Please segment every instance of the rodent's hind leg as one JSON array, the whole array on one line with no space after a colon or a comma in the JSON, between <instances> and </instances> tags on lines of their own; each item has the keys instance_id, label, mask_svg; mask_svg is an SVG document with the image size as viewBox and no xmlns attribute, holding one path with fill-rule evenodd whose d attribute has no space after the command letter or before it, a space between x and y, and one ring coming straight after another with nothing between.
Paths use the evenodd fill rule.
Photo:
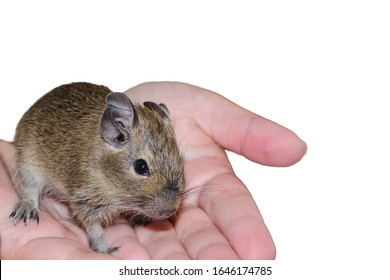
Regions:
<instances>
[{"instance_id":1,"label":"rodent's hind leg","mask_svg":"<svg viewBox=\"0 0 390 280\"><path fill-rule=\"evenodd\" d=\"M13 219L13 223L16 225L21 219L25 224L29 223L30 219L35 220L39 223L39 200L44 189L46 185L46 180L41 176L39 174L38 170L31 168L26 164L17 170L17 172L14 181L16 188L18 192L22 199L15 205L14 209L10 215Z\"/></svg>"},{"instance_id":2,"label":"rodent's hind leg","mask_svg":"<svg viewBox=\"0 0 390 280\"><path fill-rule=\"evenodd\" d=\"M118 250L121 247L107 247L107 246L104 240L104 234L102 226L98 223L95 223L91 225L84 225L85 229L89 238L91 249L97 252L103 253L110 254Z\"/></svg>"}]
</instances>

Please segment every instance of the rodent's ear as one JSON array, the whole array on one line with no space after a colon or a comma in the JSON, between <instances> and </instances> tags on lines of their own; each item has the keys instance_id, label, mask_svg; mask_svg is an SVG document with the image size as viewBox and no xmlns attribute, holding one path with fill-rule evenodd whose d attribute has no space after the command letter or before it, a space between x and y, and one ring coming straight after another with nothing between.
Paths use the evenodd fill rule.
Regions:
<instances>
[{"instance_id":1,"label":"rodent's ear","mask_svg":"<svg viewBox=\"0 0 390 280\"><path fill-rule=\"evenodd\" d=\"M122 93L117 92L113 92L108 94L106 98L106 102L107 106L102 114L100 121L100 133L102 137L107 143L116 148L120 148L124 146L128 141L130 137L130 131L138 121L138 117L133 105L126 95Z\"/></svg>"},{"instance_id":2,"label":"rodent's ear","mask_svg":"<svg viewBox=\"0 0 390 280\"><path fill-rule=\"evenodd\" d=\"M149 109L157 112L161 117L165 119L169 119L170 120L169 116L169 112L167 106L164 104L163 103L157 104L153 102L149 101L143 103L144 106Z\"/></svg>"}]
</instances>

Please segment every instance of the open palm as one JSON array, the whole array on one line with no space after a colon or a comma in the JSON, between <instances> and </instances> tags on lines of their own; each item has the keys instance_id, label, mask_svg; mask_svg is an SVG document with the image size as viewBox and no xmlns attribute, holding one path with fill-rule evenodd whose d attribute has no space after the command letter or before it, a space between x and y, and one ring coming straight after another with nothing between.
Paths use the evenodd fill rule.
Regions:
<instances>
[{"instance_id":1,"label":"open palm","mask_svg":"<svg viewBox=\"0 0 390 280\"><path fill-rule=\"evenodd\" d=\"M174 122L178 142L185 159L185 173L187 196L180 212L174 221L155 222L147 226L131 227L123 220L119 220L104 231L108 246L113 247L120 246L119 250L111 255L96 253L89 248L87 236L70 218L66 207L53 199L45 198L41 204L41 215L39 225L31 223L26 226L22 223L14 226L9 216L18 198L12 185L13 167L15 159L15 149L12 144L0 140L0 221L1 259L107 259L111 258L134 259L272 259L275 255L275 247L270 234L253 199L247 189L234 174L224 149L233 151L261 164L276 166L287 166L299 161L306 151L306 145L291 131L252 113L238 106L217 94L188 84L164 82L142 84L130 89L126 92L133 102L153 101L159 103L165 103L169 109Z\"/></svg>"}]
</instances>

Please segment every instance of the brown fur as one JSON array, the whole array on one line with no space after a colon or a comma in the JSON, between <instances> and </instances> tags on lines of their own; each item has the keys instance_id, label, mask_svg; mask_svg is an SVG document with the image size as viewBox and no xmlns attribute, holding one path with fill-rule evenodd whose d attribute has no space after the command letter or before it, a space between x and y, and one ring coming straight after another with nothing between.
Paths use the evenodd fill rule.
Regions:
<instances>
[{"instance_id":1,"label":"brown fur","mask_svg":"<svg viewBox=\"0 0 390 280\"><path fill-rule=\"evenodd\" d=\"M86 230L91 242L91 247L96 251L108 253L118 248L107 248L103 240L102 225L110 224L121 214L129 215L133 223L146 223L150 221L165 219L173 215L179 207L184 186L183 169L183 161L176 143L173 127L165 106L152 103L142 105L134 104L137 117L133 127L124 132L127 143L123 147L115 148L104 140L99 129L102 114L106 107L106 97L111 92L107 87L86 83L72 83L55 88L40 99L24 114L17 127L15 141L17 152L17 169L15 184L21 198L12 215L15 224L22 218L27 224L30 218L39 221L39 199L42 194L54 194L68 204L74 217ZM145 159L151 172L149 176L141 176L135 172L133 165L137 159Z\"/></svg>"}]
</instances>

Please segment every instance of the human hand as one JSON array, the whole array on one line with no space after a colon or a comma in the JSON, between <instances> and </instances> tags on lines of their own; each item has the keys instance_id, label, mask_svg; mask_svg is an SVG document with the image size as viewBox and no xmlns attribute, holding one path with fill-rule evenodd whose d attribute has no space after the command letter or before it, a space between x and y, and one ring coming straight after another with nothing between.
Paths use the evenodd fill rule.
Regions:
<instances>
[{"instance_id":1,"label":"human hand","mask_svg":"<svg viewBox=\"0 0 390 280\"><path fill-rule=\"evenodd\" d=\"M41 202L41 212L39 225L32 223L25 226L22 222L14 226L9 216L18 199L12 184L15 150L12 144L0 141L0 221L1 259L112 259L116 258L129 259L272 259L275 255L275 248L270 234L264 223L260 213L248 190L234 174L224 149L241 154L251 160L262 164L274 166L287 166L299 161L306 151L306 145L292 132L270 121L260 117L236 105L217 94L188 84L161 82L142 84L130 89L126 92L133 102L153 101L166 104L174 121L177 139L185 158L185 174L188 197L184 200L182 209L173 223L166 221L153 223L147 226L131 227L124 220L120 220L105 230L106 243L111 247L120 246L119 250L111 255L96 253L89 248L87 236L70 218L66 207L55 200L46 198Z\"/></svg>"}]
</instances>

